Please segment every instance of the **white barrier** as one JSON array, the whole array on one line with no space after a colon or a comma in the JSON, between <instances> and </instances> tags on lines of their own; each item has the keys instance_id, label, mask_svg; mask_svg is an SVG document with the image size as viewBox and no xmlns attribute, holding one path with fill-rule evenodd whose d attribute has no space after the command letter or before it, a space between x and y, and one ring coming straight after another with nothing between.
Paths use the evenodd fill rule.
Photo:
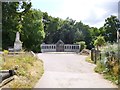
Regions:
<instances>
[{"instance_id":1,"label":"white barrier","mask_svg":"<svg viewBox=\"0 0 120 90\"><path fill-rule=\"evenodd\" d=\"M41 51L42 53L47 52L56 52L56 44L41 44ZM80 45L72 44L64 44L64 52L79 52L80 48Z\"/></svg>"}]
</instances>

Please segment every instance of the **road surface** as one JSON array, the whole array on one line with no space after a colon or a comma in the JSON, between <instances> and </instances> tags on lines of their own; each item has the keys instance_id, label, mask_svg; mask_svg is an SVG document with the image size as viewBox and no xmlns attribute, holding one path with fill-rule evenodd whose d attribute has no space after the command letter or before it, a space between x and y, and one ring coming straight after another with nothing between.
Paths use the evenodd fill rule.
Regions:
<instances>
[{"instance_id":1,"label":"road surface","mask_svg":"<svg viewBox=\"0 0 120 90\"><path fill-rule=\"evenodd\" d=\"M35 86L35 88L117 88L117 86L112 84L111 82L104 79L103 78L102 76L97 73L94 72L94 69L95 65L87 62L85 60L86 56L84 56L76 54L70 53L71 54L63 53L40 53L36 55L43 60L44 64L44 69L45 69L44 73L42 77Z\"/></svg>"}]
</instances>

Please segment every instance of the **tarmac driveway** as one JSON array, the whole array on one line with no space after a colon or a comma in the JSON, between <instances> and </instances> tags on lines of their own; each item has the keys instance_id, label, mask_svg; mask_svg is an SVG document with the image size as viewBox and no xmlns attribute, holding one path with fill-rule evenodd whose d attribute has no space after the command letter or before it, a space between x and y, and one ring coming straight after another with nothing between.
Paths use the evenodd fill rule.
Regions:
<instances>
[{"instance_id":1,"label":"tarmac driveway","mask_svg":"<svg viewBox=\"0 0 120 90\"><path fill-rule=\"evenodd\" d=\"M113 85L111 82L104 79L103 78L102 76L94 72L94 69L95 65L87 62L85 60L86 56L79 55L72 53L40 53L36 55L43 60L44 64L44 69L45 69L44 73L42 77L38 82L35 87L36 88L116 88L116 85Z\"/></svg>"}]
</instances>

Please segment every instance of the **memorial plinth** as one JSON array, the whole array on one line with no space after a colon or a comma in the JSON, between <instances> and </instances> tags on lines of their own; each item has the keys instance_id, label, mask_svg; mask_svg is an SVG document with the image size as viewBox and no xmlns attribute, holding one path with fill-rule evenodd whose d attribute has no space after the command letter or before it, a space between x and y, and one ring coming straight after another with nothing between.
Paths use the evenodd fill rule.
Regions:
<instances>
[{"instance_id":1,"label":"memorial plinth","mask_svg":"<svg viewBox=\"0 0 120 90\"><path fill-rule=\"evenodd\" d=\"M14 44L14 51L18 51L22 50L22 42L20 40L20 35L18 31L16 34L16 38Z\"/></svg>"}]
</instances>

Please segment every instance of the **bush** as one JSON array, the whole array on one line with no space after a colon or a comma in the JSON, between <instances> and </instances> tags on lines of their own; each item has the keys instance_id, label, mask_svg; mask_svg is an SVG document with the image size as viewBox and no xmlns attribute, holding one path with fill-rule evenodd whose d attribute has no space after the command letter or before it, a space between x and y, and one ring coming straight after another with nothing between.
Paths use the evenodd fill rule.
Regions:
<instances>
[{"instance_id":1,"label":"bush","mask_svg":"<svg viewBox=\"0 0 120 90\"><path fill-rule=\"evenodd\" d=\"M102 36L98 36L96 40L95 39L94 44L97 48L98 51L100 49L98 47L104 46L106 42L105 41L104 37Z\"/></svg>"},{"instance_id":2,"label":"bush","mask_svg":"<svg viewBox=\"0 0 120 90\"><path fill-rule=\"evenodd\" d=\"M104 77L109 80L116 84L118 84L118 79L119 71L118 67L119 69L118 57L117 56L118 52L116 51L118 51L117 46L117 44L113 44L113 45L108 44L107 48L104 49L102 54L101 61L99 60L97 63L97 65L94 70L96 71L94 72L103 73Z\"/></svg>"},{"instance_id":3,"label":"bush","mask_svg":"<svg viewBox=\"0 0 120 90\"><path fill-rule=\"evenodd\" d=\"M74 44L79 44L81 48L80 49L81 52L85 47L86 49L86 45L84 41L79 41L81 42L77 42Z\"/></svg>"},{"instance_id":4,"label":"bush","mask_svg":"<svg viewBox=\"0 0 120 90\"><path fill-rule=\"evenodd\" d=\"M10 52L7 50L2 51L5 53L3 54L8 54Z\"/></svg>"},{"instance_id":5,"label":"bush","mask_svg":"<svg viewBox=\"0 0 120 90\"><path fill-rule=\"evenodd\" d=\"M104 69L105 71L105 66L99 61L98 60L97 65L94 70L95 70L95 72L99 73L103 73Z\"/></svg>"}]
</instances>

